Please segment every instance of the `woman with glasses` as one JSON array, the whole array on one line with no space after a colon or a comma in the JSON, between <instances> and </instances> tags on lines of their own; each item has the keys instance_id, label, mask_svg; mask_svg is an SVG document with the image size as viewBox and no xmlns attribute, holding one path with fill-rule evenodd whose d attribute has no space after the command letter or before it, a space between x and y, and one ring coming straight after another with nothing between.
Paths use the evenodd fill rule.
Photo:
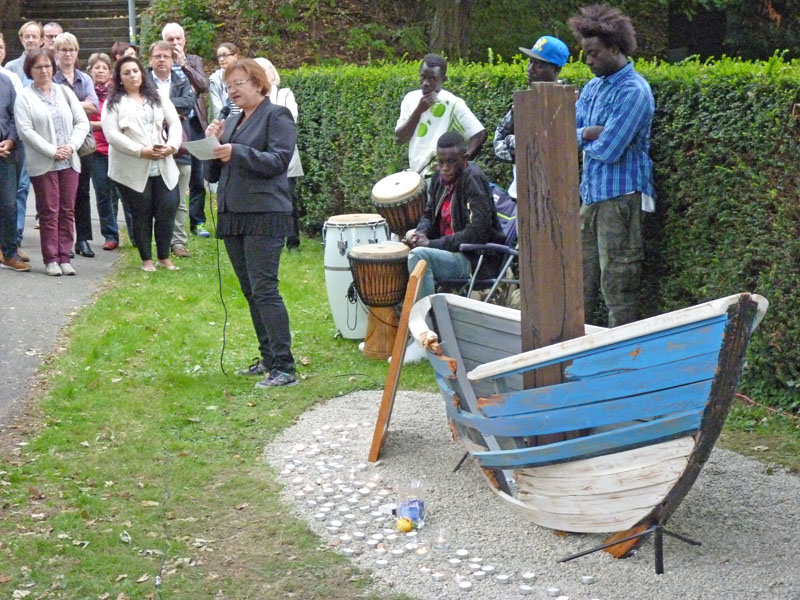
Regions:
<instances>
[{"instance_id":1,"label":"woman with glasses","mask_svg":"<svg viewBox=\"0 0 800 600\"><path fill-rule=\"evenodd\" d=\"M40 242L47 275L56 276L77 274L70 261L73 237L75 199L81 165L77 152L90 130L84 107L69 87L55 84L53 78L56 66L54 57L42 48L27 53L23 65L25 76L32 80L32 84L21 91L17 97L14 111L18 134L24 142L26 166L34 189L40 228Z\"/></svg>"},{"instance_id":2,"label":"woman with glasses","mask_svg":"<svg viewBox=\"0 0 800 600\"><path fill-rule=\"evenodd\" d=\"M77 69L78 61L79 44L75 36L68 32L56 35L54 48L56 53L57 71L52 78L54 82L68 87L74 92L85 111L87 116L99 114L99 103L91 77L86 73ZM91 166L93 154L80 157L81 169L75 201L76 253L92 259L96 255L88 242L93 239L92 231L90 197L90 186Z\"/></svg>"},{"instance_id":3,"label":"woman with glasses","mask_svg":"<svg viewBox=\"0 0 800 600\"><path fill-rule=\"evenodd\" d=\"M182 129L176 109L166 95L159 94L151 77L146 75L138 59L131 57L122 57L114 64L112 91L104 104L101 116L102 129L109 144L109 177L118 184L124 204L132 213L133 240L139 252L144 272L156 271L156 265L172 271L179 269L169 260L170 245L178 200L178 185L179 172L172 155L181 147ZM152 241L154 233L157 252L157 264L152 261Z\"/></svg>"},{"instance_id":4,"label":"woman with glasses","mask_svg":"<svg viewBox=\"0 0 800 600\"><path fill-rule=\"evenodd\" d=\"M296 141L295 125L289 109L272 104L269 99L270 85L264 71L254 60L246 59L229 64L225 71L225 83L230 98L242 111L224 121L214 120L206 130L206 136L216 136L221 144L214 150L215 160L210 161L209 182L218 182L218 213L217 236L222 238L244 295L249 304L251 316L258 339L261 358L250 367L236 372L243 375L266 375L265 379L255 385L265 388L296 385L295 365L291 350L291 339L288 314L278 288L279 262L284 239L292 229L292 203L286 174Z\"/></svg>"},{"instance_id":5,"label":"woman with glasses","mask_svg":"<svg viewBox=\"0 0 800 600\"><path fill-rule=\"evenodd\" d=\"M228 114L237 114L241 109L237 106L229 101L229 97L225 86L224 73L227 66L235 63L238 59L238 49L234 44L225 42L218 47L216 53L216 57L220 68L211 75L209 79L209 94L211 102L211 110L214 118L220 119L220 112L227 105L229 107ZM223 114L223 120L226 115Z\"/></svg>"}]
</instances>

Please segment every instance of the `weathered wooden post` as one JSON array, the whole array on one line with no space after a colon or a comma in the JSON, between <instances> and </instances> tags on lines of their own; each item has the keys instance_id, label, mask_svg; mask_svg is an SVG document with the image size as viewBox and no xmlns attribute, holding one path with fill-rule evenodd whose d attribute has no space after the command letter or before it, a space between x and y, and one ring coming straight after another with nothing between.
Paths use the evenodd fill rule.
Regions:
<instances>
[{"instance_id":1,"label":"weathered wooden post","mask_svg":"<svg viewBox=\"0 0 800 600\"><path fill-rule=\"evenodd\" d=\"M576 137L575 103L577 96L576 87L550 83L535 83L530 91L517 92L514 96L514 111L518 200L518 234L520 246L519 266L520 274L522 351L528 351L584 335L583 292L579 208L578 152ZM525 387L530 388L556 384L562 381L561 367L557 365L525 373Z\"/></svg>"}]
</instances>

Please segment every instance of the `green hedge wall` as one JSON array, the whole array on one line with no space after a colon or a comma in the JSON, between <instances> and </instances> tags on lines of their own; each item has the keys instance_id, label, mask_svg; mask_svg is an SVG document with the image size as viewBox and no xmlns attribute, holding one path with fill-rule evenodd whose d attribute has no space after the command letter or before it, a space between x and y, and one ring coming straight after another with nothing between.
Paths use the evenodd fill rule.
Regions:
<instances>
[{"instance_id":1,"label":"green hedge wall","mask_svg":"<svg viewBox=\"0 0 800 600\"><path fill-rule=\"evenodd\" d=\"M800 412L800 302L798 266L800 251L798 188L800 131L792 112L800 90L800 64L776 56L766 62L748 63L726 58L712 63L661 64L639 61L636 66L652 85L657 107L653 128L652 155L656 165L657 212L646 219L647 255L644 310L650 315L745 290L761 293L771 301L770 312L751 342L743 389L786 410ZM282 73L283 83L293 89L300 107L299 143L306 173L299 187L306 231L317 233L328 216L350 212L371 212L370 187L381 178L407 166L407 148L395 144L393 133L403 94L417 87L417 62L385 64L367 67L305 68ZM465 99L490 134L479 162L494 181L507 185L511 168L493 158L490 146L494 127L510 105L513 91L524 88L524 61L511 64L454 64L449 67L446 88ZM584 65L572 63L561 70L564 81L581 86L592 76Z\"/></svg>"}]
</instances>

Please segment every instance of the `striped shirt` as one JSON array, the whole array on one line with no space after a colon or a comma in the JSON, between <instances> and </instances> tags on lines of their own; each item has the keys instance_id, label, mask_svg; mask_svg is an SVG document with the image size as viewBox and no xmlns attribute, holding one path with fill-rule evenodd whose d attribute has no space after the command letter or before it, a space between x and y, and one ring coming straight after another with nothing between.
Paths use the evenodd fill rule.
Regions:
<instances>
[{"instance_id":1,"label":"striped shirt","mask_svg":"<svg viewBox=\"0 0 800 600\"><path fill-rule=\"evenodd\" d=\"M577 136L579 148L584 152L583 173L579 194L585 204L603 201L634 192L640 192L647 196L654 196L652 161L649 156L651 123L654 110L654 99L649 85L644 78L634 71L632 63L628 62L626 66L609 76L594 78L584 87L576 104ZM598 139L588 142L582 139L583 128L598 125L605 127Z\"/></svg>"}]
</instances>

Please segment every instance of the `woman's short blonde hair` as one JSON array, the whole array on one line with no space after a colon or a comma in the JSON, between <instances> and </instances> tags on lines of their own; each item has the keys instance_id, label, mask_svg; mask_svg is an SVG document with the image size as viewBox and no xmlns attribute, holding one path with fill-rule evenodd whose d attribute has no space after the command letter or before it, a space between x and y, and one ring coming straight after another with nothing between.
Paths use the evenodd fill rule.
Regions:
<instances>
[{"instance_id":1,"label":"woman's short blonde hair","mask_svg":"<svg viewBox=\"0 0 800 600\"><path fill-rule=\"evenodd\" d=\"M64 32L57 35L54 42L54 49L59 50L62 45L70 45L74 46L77 50L81 50L77 39L72 33L68 32Z\"/></svg>"},{"instance_id":2,"label":"woman's short blonde hair","mask_svg":"<svg viewBox=\"0 0 800 600\"><path fill-rule=\"evenodd\" d=\"M259 57L254 59L263 69L267 75L267 77L273 85L278 86L280 85L280 77L277 71L272 62L265 58Z\"/></svg>"},{"instance_id":3,"label":"woman's short blonde hair","mask_svg":"<svg viewBox=\"0 0 800 600\"><path fill-rule=\"evenodd\" d=\"M99 52L97 52L90 55L87 64L87 70L91 71L92 67L98 62L103 62L108 66L110 70L113 69L113 63L111 59L108 54Z\"/></svg>"},{"instance_id":4,"label":"woman's short blonde hair","mask_svg":"<svg viewBox=\"0 0 800 600\"><path fill-rule=\"evenodd\" d=\"M228 79L234 71L239 70L243 71L247 74L247 78L253 80L256 85L261 88L261 95L268 96L271 89L271 84L267 77L263 68L253 59L241 59L226 67L224 74L224 81Z\"/></svg>"}]
</instances>

